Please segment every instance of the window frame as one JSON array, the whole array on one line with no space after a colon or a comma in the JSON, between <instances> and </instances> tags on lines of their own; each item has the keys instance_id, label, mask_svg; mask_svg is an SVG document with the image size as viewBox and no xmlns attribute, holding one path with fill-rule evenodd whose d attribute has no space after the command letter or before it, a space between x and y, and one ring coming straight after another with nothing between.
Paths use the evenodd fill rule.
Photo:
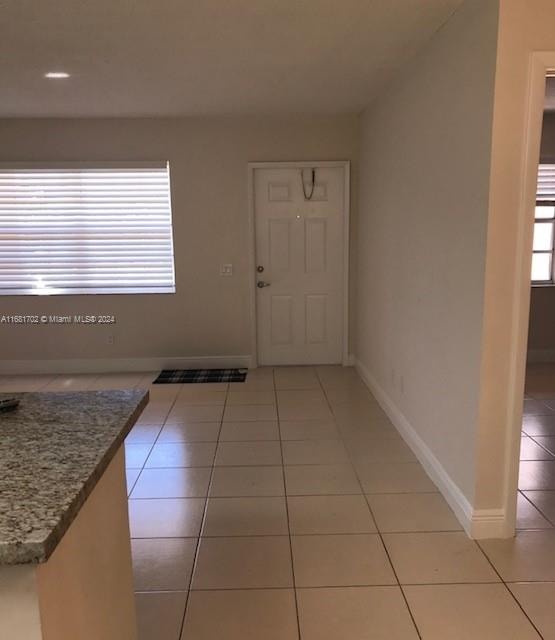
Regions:
<instances>
[{"instance_id":1,"label":"window frame","mask_svg":"<svg viewBox=\"0 0 555 640\"><path fill-rule=\"evenodd\" d=\"M37 288L31 289L27 287L15 289L0 287L0 297L34 296L109 295L174 295L177 290L176 282L174 226L172 192L171 166L169 160L135 161L80 161L66 162L0 162L0 171L8 171L43 170L47 171L66 170L88 170L92 171L111 170L147 170L166 169L168 178L168 201L170 224L171 257L172 273L172 284L167 286L159 286L155 287L151 285L111 287L100 286L94 287L52 287L43 289Z\"/></svg>"}]
</instances>

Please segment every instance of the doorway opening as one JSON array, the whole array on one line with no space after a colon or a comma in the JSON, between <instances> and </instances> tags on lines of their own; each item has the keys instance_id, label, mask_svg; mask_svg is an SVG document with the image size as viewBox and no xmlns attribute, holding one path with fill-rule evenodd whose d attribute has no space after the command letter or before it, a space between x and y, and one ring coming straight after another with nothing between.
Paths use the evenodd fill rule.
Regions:
<instances>
[{"instance_id":1,"label":"doorway opening","mask_svg":"<svg viewBox=\"0 0 555 640\"><path fill-rule=\"evenodd\" d=\"M534 218L531 278L530 307L525 385L519 467L516 530L537 529L547 529L555 527L555 261L554 257L555 237L555 77L547 75L546 86Z\"/></svg>"}]
</instances>

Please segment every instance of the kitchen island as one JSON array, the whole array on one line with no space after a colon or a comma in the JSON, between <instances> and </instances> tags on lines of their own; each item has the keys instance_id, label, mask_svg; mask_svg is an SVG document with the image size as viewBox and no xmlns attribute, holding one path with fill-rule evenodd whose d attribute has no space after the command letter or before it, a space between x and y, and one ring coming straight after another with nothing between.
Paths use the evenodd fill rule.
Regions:
<instances>
[{"instance_id":1,"label":"kitchen island","mask_svg":"<svg viewBox=\"0 0 555 640\"><path fill-rule=\"evenodd\" d=\"M14 411L0 414L0 640L136 640L136 631L125 476L124 439L148 401L148 392L142 391L103 391L9 394L20 399L20 407Z\"/></svg>"}]
</instances>

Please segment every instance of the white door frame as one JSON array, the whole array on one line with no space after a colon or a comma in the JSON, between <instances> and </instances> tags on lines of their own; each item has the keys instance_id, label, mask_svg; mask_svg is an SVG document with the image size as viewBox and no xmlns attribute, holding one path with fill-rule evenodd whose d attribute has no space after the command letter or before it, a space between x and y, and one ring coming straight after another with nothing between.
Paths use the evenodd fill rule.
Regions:
<instances>
[{"instance_id":1,"label":"white door frame","mask_svg":"<svg viewBox=\"0 0 555 640\"><path fill-rule=\"evenodd\" d=\"M509 356L510 372L508 394L509 404L507 408L508 428L505 446L505 473L504 500L505 526L509 536L516 528L516 509L520 460L520 445L523 411L522 396L523 392L522 381L525 377L529 323L531 287L530 275L534 218L534 213L537 191L538 152L540 148L545 95L546 75L555 71L555 52L535 52L531 54L526 117L524 121L522 171L519 191L517 240L516 247L516 269L513 290L513 309L510 321L513 330Z\"/></svg>"},{"instance_id":2,"label":"white door frame","mask_svg":"<svg viewBox=\"0 0 555 640\"><path fill-rule=\"evenodd\" d=\"M254 182L254 173L256 169L275 169L282 168L286 169L297 168L343 168L345 181L344 186L344 280L343 284L344 290L342 346L342 362L343 366L351 365L349 350L349 265L350 243L350 161L303 161L301 162L248 162L248 196L249 218L249 266L250 270L249 283L250 298L251 348L252 360L251 367L256 368L258 363L256 290L256 244L255 221Z\"/></svg>"}]
</instances>

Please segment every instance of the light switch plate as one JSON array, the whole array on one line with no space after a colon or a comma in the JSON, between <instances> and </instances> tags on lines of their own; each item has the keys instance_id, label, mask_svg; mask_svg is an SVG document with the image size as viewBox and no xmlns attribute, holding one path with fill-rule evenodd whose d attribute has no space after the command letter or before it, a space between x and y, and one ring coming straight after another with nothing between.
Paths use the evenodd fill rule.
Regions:
<instances>
[{"instance_id":1,"label":"light switch plate","mask_svg":"<svg viewBox=\"0 0 555 640\"><path fill-rule=\"evenodd\" d=\"M231 264L222 264L220 268L220 275L223 276L232 276L233 274L233 265Z\"/></svg>"}]
</instances>

